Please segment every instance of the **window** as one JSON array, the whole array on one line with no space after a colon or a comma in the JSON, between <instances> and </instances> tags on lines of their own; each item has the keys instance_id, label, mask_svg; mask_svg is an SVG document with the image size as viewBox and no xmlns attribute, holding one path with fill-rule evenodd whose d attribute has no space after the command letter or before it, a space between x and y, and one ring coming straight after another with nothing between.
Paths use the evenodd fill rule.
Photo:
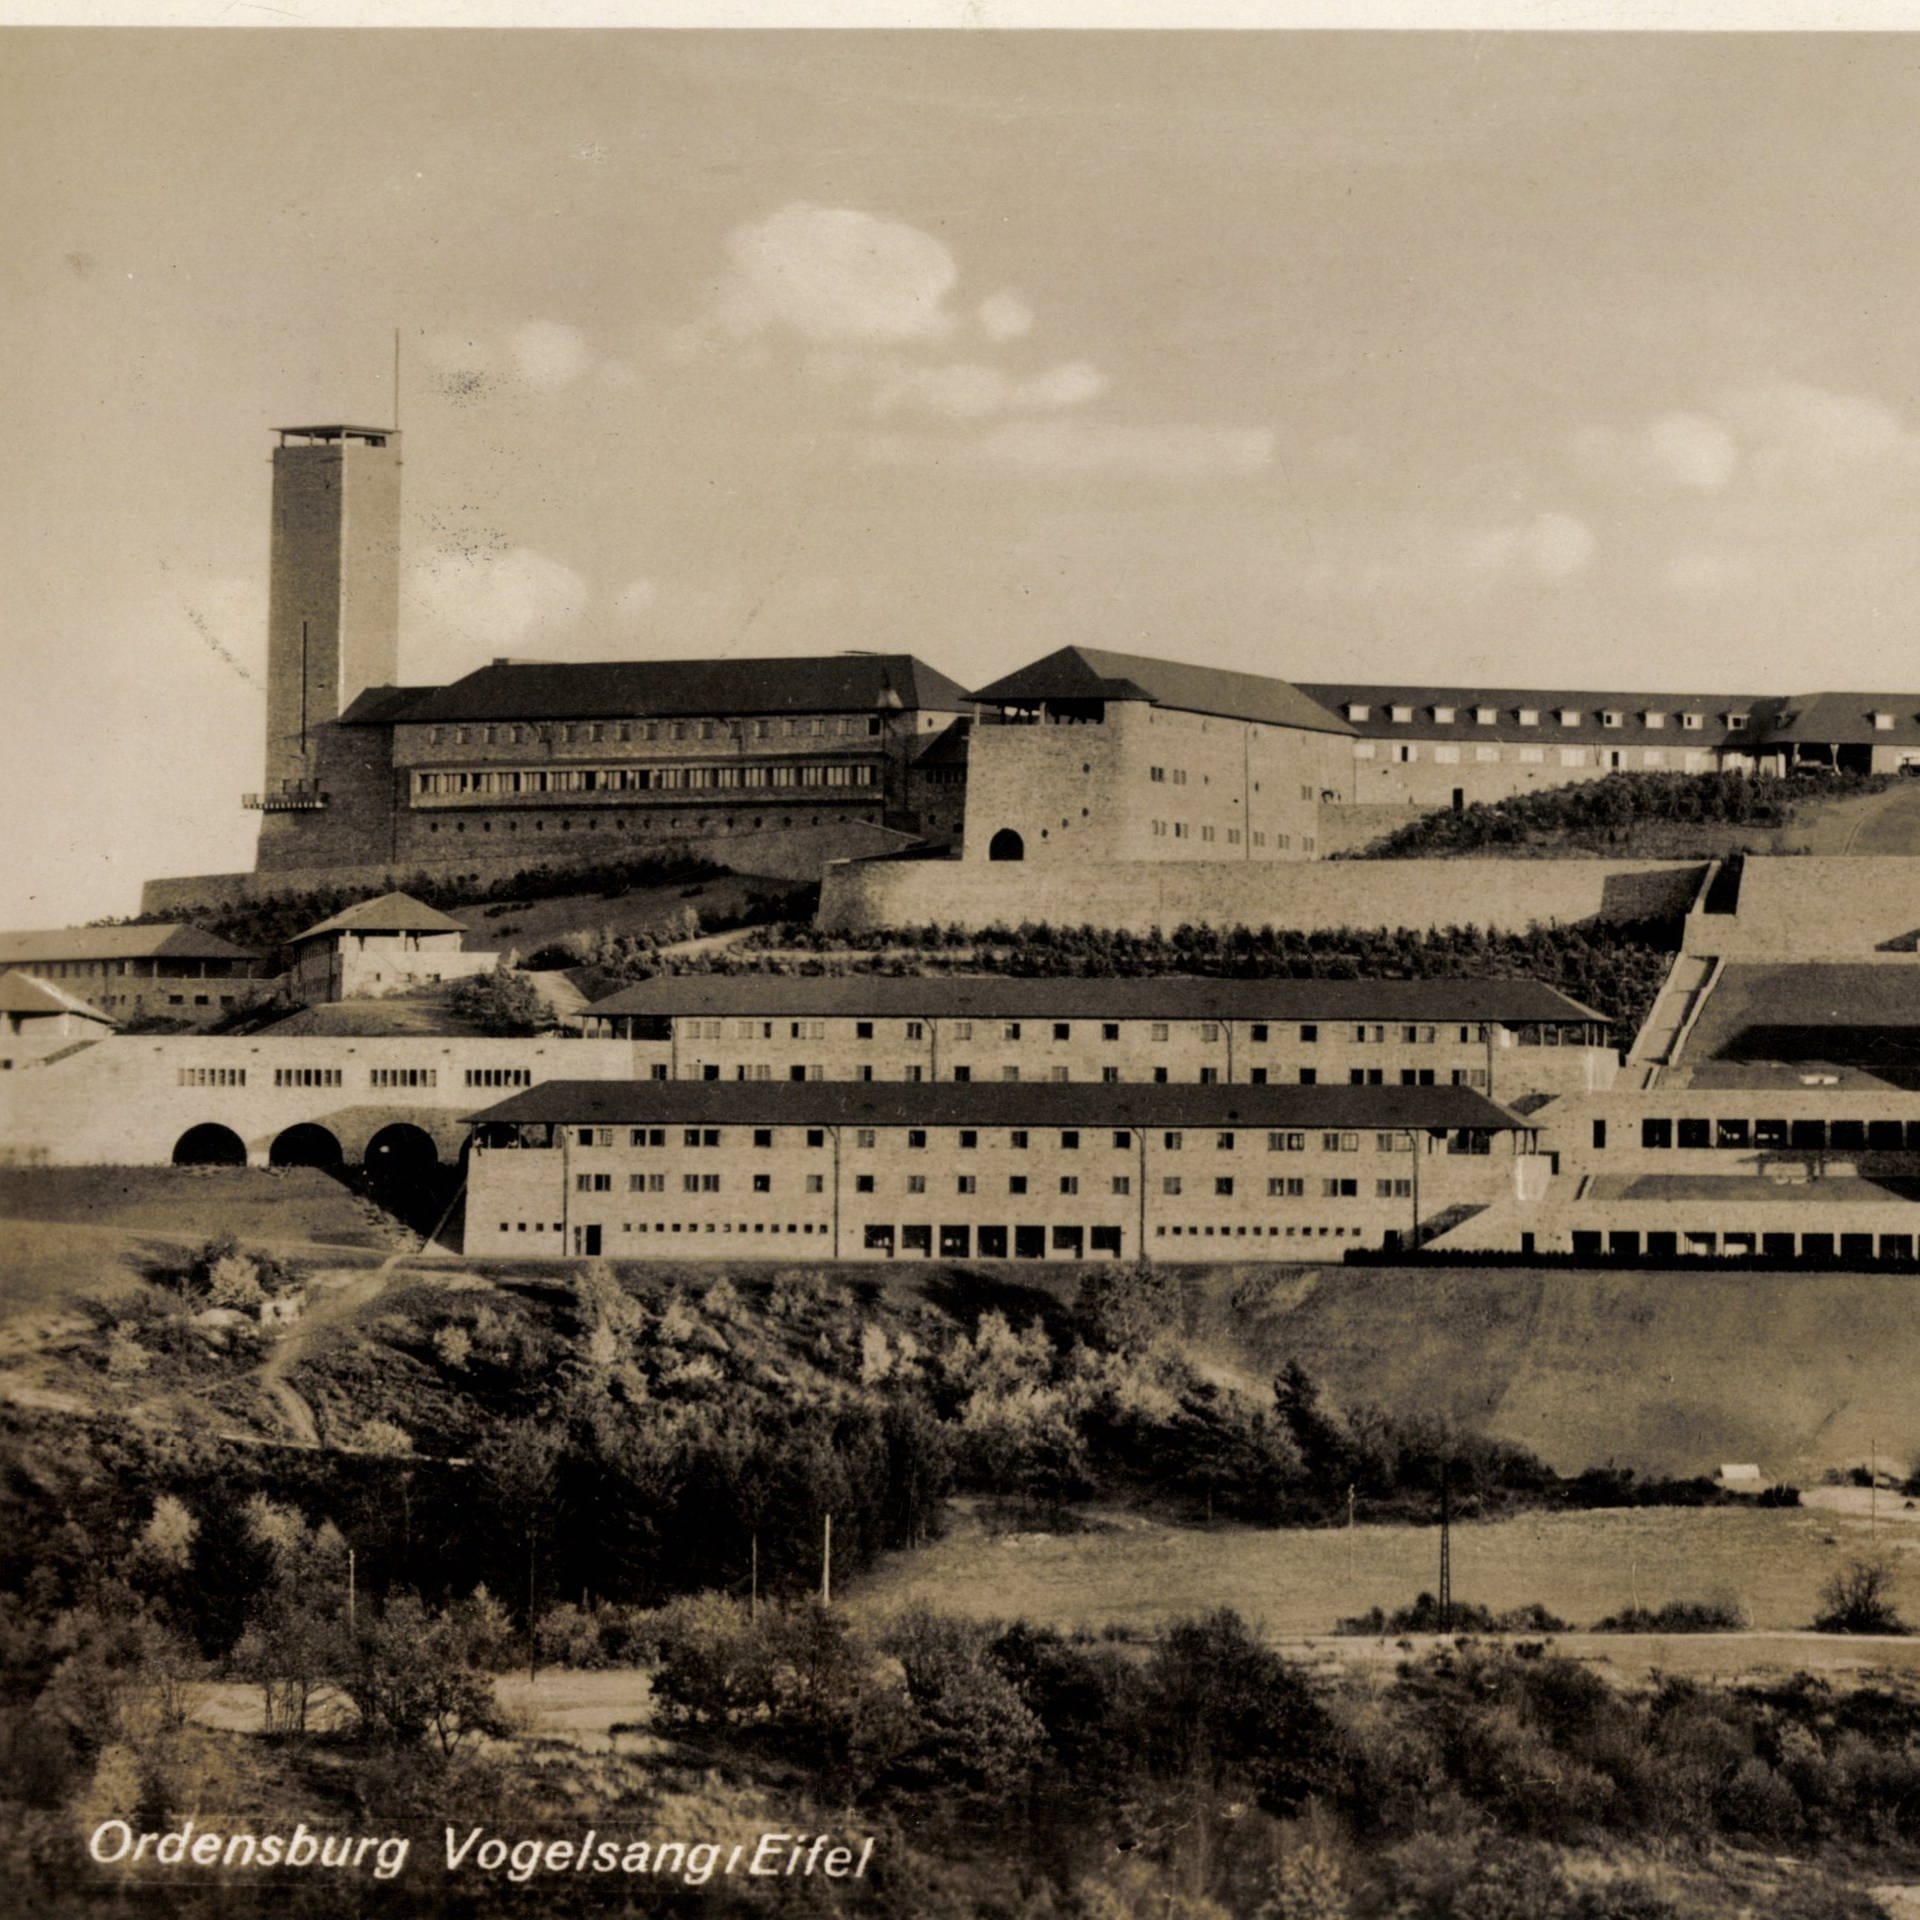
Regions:
<instances>
[{"instance_id":1,"label":"window","mask_svg":"<svg viewBox=\"0 0 1920 1920\"><path fill-rule=\"evenodd\" d=\"M611 1175L604 1173L583 1173L576 1176L575 1187L577 1192L611 1192Z\"/></svg>"},{"instance_id":2,"label":"window","mask_svg":"<svg viewBox=\"0 0 1920 1920\"><path fill-rule=\"evenodd\" d=\"M658 1173L635 1172L629 1175L628 1190L633 1193L652 1192L657 1193L665 1191L665 1175Z\"/></svg>"},{"instance_id":3,"label":"window","mask_svg":"<svg viewBox=\"0 0 1920 1920\"><path fill-rule=\"evenodd\" d=\"M1062 1175L1059 1180L1059 1191L1064 1195L1076 1195L1079 1191L1079 1180L1077 1175Z\"/></svg>"},{"instance_id":4,"label":"window","mask_svg":"<svg viewBox=\"0 0 1920 1920\"><path fill-rule=\"evenodd\" d=\"M1009 1135L1009 1146L1016 1150L1026 1150L1029 1145L1029 1134L1027 1130L1012 1130Z\"/></svg>"},{"instance_id":5,"label":"window","mask_svg":"<svg viewBox=\"0 0 1920 1920\"><path fill-rule=\"evenodd\" d=\"M1071 1032L1070 1022L1055 1022L1052 1026L1052 1039L1057 1042L1069 1040Z\"/></svg>"},{"instance_id":6,"label":"window","mask_svg":"<svg viewBox=\"0 0 1920 1920\"><path fill-rule=\"evenodd\" d=\"M916 1020L910 1020L905 1023L905 1029L906 1039L919 1041L925 1037L925 1028L923 1022Z\"/></svg>"},{"instance_id":7,"label":"window","mask_svg":"<svg viewBox=\"0 0 1920 1920\"><path fill-rule=\"evenodd\" d=\"M1321 1183L1323 1197L1334 1198L1358 1198L1358 1180L1351 1178L1326 1178Z\"/></svg>"},{"instance_id":8,"label":"window","mask_svg":"<svg viewBox=\"0 0 1920 1920\"><path fill-rule=\"evenodd\" d=\"M1111 1140L1112 1145L1115 1150L1129 1150L1132 1145L1132 1139L1131 1132L1127 1130L1116 1130L1112 1133Z\"/></svg>"},{"instance_id":9,"label":"window","mask_svg":"<svg viewBox=\"0 0 1920 1920\"><path fill-rule=\"evenodd\" d=\"M970 1174L963 1174L956 1177L956 1192L963 1195L974 1194L977 1190L977 1176Z\"/></svg>"},{"instance_id":10,"label":"window","mask_svg":"<svg viewBox=\"0 0 1920 1920\"><path fill-rule=\"evenodd\" d=\"M1403 724L1410 723L1413 718L1413 708L1409 705L1393 705L1390 709L1390 718L1395 723Z\"/></svg>"},{"instance_id":11,"label":"window","mask_svg":"<svg viewBox=\"0 0 1920 1920\"><path fill-rule=\"evenodd\" d=\"M856 1039L871 1040L874 1036L874 1023L868 1020L856 1021L855 1028Z\"/></svg>"},{"instance_id":12,"label":"window","mask_svg":"<svg viewBox=\"0 0 1920 1920\"><path fill-rule=\"evenodd\" d=\"M1063 1130L1060 1136L1060 1147L1064 1150L1077 1150L1080 1145L1080 1134L1078 1130Z\"/></svg>"},{"instance_id":13,"label":"window","mask_svg":"<svg viewBox=\"0 0 1920 1920\"><path fill-rule=\"evenodd\" d=\"M809 1128L806 1133L806 1143L809 1148L823 1148L826 1143L826 1137L825 1130L821 1128Z\"/></svg>"},{"instance_id":14,"label":"window","mask_svg":"<svg viewBox=\"0 0 1920 1920\"><path fill-rule=\"evenodd\" d=\"M1434 721L1439 724L1453 724L1456 718L1456 709L1451 706L1436 705L1432 710Z\"/></svg>"},{"instance_id":15,"label":"window","mask_svg":"<svg viewBox=\"0 0 1920 1920\"><path fill-rule=\"evenodd\" d=\"M434 1087L437 1083L437 1070L429 1068L373 1068L370 1075L370 1084L376 1088L407 1087Z\"/></svg>"},{"instance_id":16,"label":"window","mask_svg":"<svg viewBox=\"0 0 1920 1920\"><path fill-rule=\"evenodd\" d=\"M469 1087L526 1087L532 1084L532 1074L529 1068L470 1068L465 1071L465 1084Z\"/></svg>"},{"instance_id":17,"label":"window","mask_svg":"<svg viewBox=\"0 0 1920 1920\"><path fill-rule=\"evenodd\" d=\"M1666 1149L1672 1147L1672 1124L1669 1119L1648 1117L1641 1121L1641 1144L1643 1149Z\"/></svg>"},{"instance_id":18,"label":"window","mask_svg":"<svg viewBox=\"0 0 1920 1920\"><path fill-rule=\"evenodd\" d=\"M1539 710L1523 707L1518 710L1517 717L1519 725L1530 727L1539 724Z\"/></svg>"},{"instance_id":19,"label":"window","mask_svg":"<svg viewBox=\"0 0 1920 1920\"><path fill-rule=\"evenodd\" d=\"M910 1149L922 1150L926 1148L928 1135L924 1129L910 1129L907 1138L907 1143Z\"/></svg>"},{"instance_id":20,"label":"window","mask_svg":"<svg viewBox=\"0 0 1920 1920\"><path fill-rule=\"evenodd\" d=\"M629 1145L636 1148L647 1147L665 1147L665 1130L661 1128L632 1128L629 1134Z\"/></svg>"},{"instance_id":21,"label":"window","mask_svg":"<svg viewBox=\"0 0 1920 1920\"><path fill-rule=\"evenodd\" d=\"M1461 749L1456 745L1443 745L1436 746L1433 759L1440 764L1458 764L1461 757Z\"/></svg>"},{"instance_id":22,"label":"window","mask_svg":"<svg viewBox=\"0 0 1920 1920\"><path fill-rule=\"evenodd\" d=\"M1165 1042L1169 1037L1169 1024L1165 1022L1153 1022L1150 1026L1150 1038L1156 1042Z\"/></svg>"},{"instance_id":23,"label":"window","mask_svg":"<svg viewBox=\"0 0 1920 1920\"><path fill-rule=\"evenodd\" d=\"M927 1191L926 1176L922 1174L909 1174L906 1181L906 1191L910 1194L923 1194Z\"/></svg>"},{"instance_id":24,"label":"window","mask_svg":"<svg viewBox=\"0 0 1920 1920\"><path fill-rule=\"evenodd\" d=\"M1608 710L1601 713L1601 721L1604 728L1616 729L1622 726L1624 722L1624 714L1616 710Z\"/></svg>"},{"instance_id":25,"label":"window","mask_svg":"<svg viewBox=\"0 0 1920 1920\"><path fill-rule=\"evenodd\" d=\"M339 1068L276 1068L274 1074L275 1087L340 1087L343 1082L343 1070Z\"/></svg>"},{"instance_id":26,"label":"window","mask_svg":"<svg viewBox=\"0 0 1920 1920\"><path fill-rule=\"evenodd\" d=\"M1704 723L1703 716L1695 712L1687 712L1680 717L1683 730L1694 731L1702 730Z\"/></svg>"},{"instance_id":27,"label":"window","mask_svg":"<svg viewBox=\"0 0 1920 1920\"><path fill-rule=\"evenodd\" d=\"M1891 712L1877 711L1872 714L1872 723L1875 730L1880 731L1891 731L1894 725L1895 717Z\"/></svg>"},{"instance_id":28,"label":"window","mask_svg":"<svg viewBox=\"0 0 1920 1920\"><path fill-rule=\"evenodd\" d=\"M978 1142L977 1130L965 1129L959 1132L958 1139L958 1147L963 1150L973 1150L977 1148Z\"/></svg>"},{"instance_id":29,"label":"window","mask_svg":"<svg viewBox=\"0 0 1920 1920\"><path fill-rule=\"evenodd\" d=\"M1024 1175L1011 1175L1008 1182L1008 1190L1010 1195L1025 1195L1028 1191L1028 1177Z\"/></svg>"},{"instance_id":30,"label":"window","mask_svg":"<svg viewBox=\"0 0 1920 1920\"><path fill-rule=\"evenodd\" d=\"M182 1086L244 1086L246 1082L246 1068L184 1067L178 1070L178 1084Z\"/></svg>"},{"instance_id":31,"label":"window","mask_svg":"<svg viewBox=\"0 0 1920 1920\"><path fill-rule=\"evenodd\" d=\"M757 1193L769 1193L771 1189L771 1175L763 1173L757 1173L752 1176L752 1190Z\"/></svg>"},{"instance_id":32,"label":"window","mask_svg":"<svg viewBox=\"0 0 1920 1920\"><path fill-rule=\"evenodd\" d=\"M1683 1149L1702 1149L1711 1146L1710 1121L1704 1117L1680 1118L1677 1129L1677 1145Z\"/></svg>"},{"instance_id":33,"label":"window","mask_svg":"<svg viewBox=\"0 0 1920 1920\"><path fill-rule=\"evenodd\" d=\"M876 1185L875 1176L871 1174L856 1174L855 1179L855 1192L860 1193L870 1194L876 1192Z\"/></svg>"},{"instance_id":34,"label":"window","mask_svg":"<svg viewBox=\"0 0 1920 1920\"><path fill-rule=\"evenodd\" d=\"M1228 1130L1216 1134L1216 1150L1231 1151L1235 1148L1236 1135Z\"/></svg>"},{"instance_id":35,"label":"window","mask_svg":"<svg viewBox=\"0 0 1920 1920\"><path fill-rule=\"evenodd\" d=\"M1296 1152L1303 1151L1305 1147L1305 1133L1297 1131L1275 1131L1268 1134L1267 1141L1269 1151L1283 1151Z\"/></svg>"},{"instance_id":36,"label":"window","mask_svg":"<svg viewBox=\"0 0 1920 1920\"><path fill-rule=\"evenodd\" d=\"M1497 710L1491 707L1481 706L1475 708L1475 720L1478 725L1486 726L1496 724L1498 716Z\"/></svg>"},{"instance_id":37,"label":"window","mask_svg":"<svg viewBox=\"0 0 1920 1920\"><path fill-rule=\"evenodd\" d=\"M1022 1035L1021 1023L1016 1021L1003 1023L1002 1034L1003 1039L1009 1041L1018 1041Z\"/></svg>"},{"instance_id":38,"label":"window","mask_svg":"<svg viewBox=\"0 0 1920 1920\"><path fill-rule=\"evenodd\" d=\"M805 1184L805 1190L810 1194L818 1194L824 1192L824 1176L819 1174L807 1174Z\"/></svg>"},{"instance_id":39,"label":"window","mask_svg":"<svg viewBox=\"0 0 1920 1920\"><path fill-rule=\"evenodd\" d=\"M1117 1042L1121 1036L1120 1024L1113 1022L1102 1024L1102 1042Z\"/></svg>"},{"instance_id":40,"label":"window","mask_svg":"<svg viewBox=\"0 0 1920 1920\"><path fill-rule=\"evenodd\" d=\"M1364 722L1369 719L1371 710L1369 706L1364 704L1349 702L1345 708L1346 717L1351 721Z\"/></svg>"},{"instance_id":41,"label":"window","mask_svg":"<svg viewBox=\"0 0 1920 1920\"><path fill-rule=\"evenodd\" d=\"M1322 1151L1334 1152L1339 1151L1350 1152L1359 1151L1359 1137L1357 1132L1343 1132L1324 1132L1321 1137Z\"/></svg>"},{"instance_id":42,"label":"window","mask_svg":"<svg viewBox=\"0 0 1920 1920\"><path fill-rule=\"evenodd\" d=\"M1178 1131L1170 1131L1163 1134L1163 1147L1169 1151L1177 1151L1183 1148L1183 1134Z\"/></svg>"},{"instance_id":43,"label":"window","mask_svg":"<svg viewBox=\"0 0 1920 1920\"><path fill-rule=\"evenodd\" d=\"M1226 1197L1232 1195L1234 1191L1234 1181L1232 1176L1217 1176L1214 1181L1214 1191L1216 1196Z\"/></svg>"},{"instance_id":44,"label":"window","mask_svg":"<svg viewBox=\"0 0 1920 1920\"><path fill-rule=\"evenodd\" d=\"M758 1149L769 1149L774 1145L772 1128L755 1128L752 1135L752 1145Z\"/></svg>"},{"instance_id":45,"label":"window","mask_svg":"<svg viewBox=\"0 0 1920 1920\"><path fill-rule=\"evenodd\" d=\"M1182 1182L1180 1176L1166 1176L1162 1178L1161 1189L1164 1195L1177 1196L1182 1193Z\"/></svg>"},{"instance_id":46,"label":"window","mask_svg":"<svg viewBox=\"0 0 1920 1920\"><path fill-rule=\"evenodd\" d=\"M1730 713L1726 717L1726 723L1729 731L1741 731L1747 728L1749 720L1749 715L1745 713Z\"/></svg>"},{"instance_id":47,"label":"window","mask_svg":"<svg viewBox=\"0 0 1920 1920\"><path fill-rule=\"evenodd\" d=\"M951 1027L951 1039L969 1041L973 1038L973 1023L969 1021L954 1021Z\"/></svg>"},{"instance_id":48,"label":"window","mask_svg":"<svg viewBox=\"0 0 1920 1920\"><path fill-rule=\"evenodd\" d=\"M1412 1190L1411 1179L1389 1178L1377 1180L1375 1184L1376 1198L1411 1198Z\"/></svg>"},{"instance_id":49,"label":"window","mask_svg":"<svg viewBox=\"0 0 1920 1920\"><path fill-rule=\"evenodd\" d=\"M580 1128L576 1134L576 1144L582 1148L609 1147L613 1145L613 1128Z\"/></svg>"},{"instance_id":50,"label":"window","mask_svg":"<svg viewBox=\"0 0 1920 1920\"><path fill-rule=\"evenodd\" d=\"M1131 1178L1127 1175L1112 1176L1110 1183L1110 1191L1116 1195L1128 1195L1131 1191Z\"/></svg>"},{"instance_id":51,"label":"window","mask_svg":"<svg viewBox=\"0 0 1920 1920\"><path fill-rule=\"evenodd\" d=\"M1524 746L1518 749L1518 759L1523 764L1541 764L1544 759L1544 749L1537 747L1530 747Z\"/></svg>"}]
</instances>

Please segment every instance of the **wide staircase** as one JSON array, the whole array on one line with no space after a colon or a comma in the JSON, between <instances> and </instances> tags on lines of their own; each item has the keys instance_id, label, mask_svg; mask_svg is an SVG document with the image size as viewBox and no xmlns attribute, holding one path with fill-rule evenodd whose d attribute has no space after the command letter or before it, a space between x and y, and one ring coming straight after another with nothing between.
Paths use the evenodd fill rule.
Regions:
<instances>
[{"instance_id":1,"label":"wide staircase","mask_svg":"<svg viewBox=\"0 0 1920 1920\"><path fill-rule=\"evenodd\" d=\"M1682 952L1676 956L1654 1005L1634 1041L1623 1068L1623 1084L1629 1088L1648 1088L1657 1083L1663 1069L1674 1063L1720 971L1721 961L1715 956Z\"/></svg>"}]
</instances>

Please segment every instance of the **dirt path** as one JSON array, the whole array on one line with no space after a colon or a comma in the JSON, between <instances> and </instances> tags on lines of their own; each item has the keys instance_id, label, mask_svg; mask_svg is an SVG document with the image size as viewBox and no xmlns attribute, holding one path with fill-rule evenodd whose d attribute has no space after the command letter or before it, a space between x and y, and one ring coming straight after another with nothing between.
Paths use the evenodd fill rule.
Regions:
<instances>
[{"instance_id":1,"label":"dirt path","mask_svg":"<svg viewBox=\"0 0 1920 1920\"><path fill-rule=\"evenodd\" d=\"M351 1319L383 1292L399 1262L429 1251L443 1251L437 1239L463 1198L464 1182L455 1191L434 1227L417 1245L402 1244L375 1268L356 1273L318 1298L277 1342L256 1376L259 1385L279 1411L289 1436L299 1444L316 1448L323 1444L313 1409L287 1378L292 1369L310 1352L321 1334Z\"/></svg>"}]
</instances>

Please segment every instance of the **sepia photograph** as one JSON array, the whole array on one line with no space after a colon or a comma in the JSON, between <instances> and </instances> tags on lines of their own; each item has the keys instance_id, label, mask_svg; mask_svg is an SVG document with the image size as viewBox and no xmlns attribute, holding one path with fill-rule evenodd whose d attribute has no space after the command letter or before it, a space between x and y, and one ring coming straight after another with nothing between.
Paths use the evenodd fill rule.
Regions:
<instances>
[{"instance_id":1,"label":"sepia photograph","mask_svg":"<svg viewBox=\"0 0 1920 1920\"><path fill-rule=\"evenodd\" d=\"M0 12L0 701L0 1911L29 1920L751 1920L1920 1920L1920 33L1644 30L1517 5L1462 23L1024 16L980 1L916 20L432 15L335 25L293 0L147 25Z\"/></svg>"}]
</instances>

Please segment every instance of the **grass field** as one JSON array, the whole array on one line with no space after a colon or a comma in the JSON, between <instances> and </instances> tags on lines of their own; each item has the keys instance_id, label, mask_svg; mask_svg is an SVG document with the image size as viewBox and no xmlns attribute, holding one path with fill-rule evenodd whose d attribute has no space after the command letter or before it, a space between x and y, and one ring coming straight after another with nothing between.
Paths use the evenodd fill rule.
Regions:
<instances>
[{"instance_id":1,"label":"grass field","mask_svg":"<svg viewBox=\"0 0 1920 1920\"><path fill-rule=\"evenodd\" d=\"M849 1604L864 1614L917 1604L985 1618L1024 1618L1066 1630L1117 1627L1150 1633L1173 1619L1228 1605L1276 1639L1325 1634L1342 1617L1402 1606L1437 1584L1438 1528L1369 1527L1315 1531L1181 1528L1115 1515L1111 1532L993 1535L964 1514L947 1539L912 1554L894 1556L848 1591ZM1820 1587L1847 1558L1876 1549L1896 1564L1895 1604L1920 1625L1920 1524L1883 1523L1874 1534L1863 1519L1810 1510L1725 1508L1540 1514L1452 1529L1454 1597L1502 1610L1537 1602L1578 1628L1630 1604L1726 1597L1741 1604L1753 1628L1780 1631L1805 1627L1817 1611Z\"/></svg>"},{"instance_id":2,"label":"grass field","mask_svg":"<svg viewBox=\"0 0 1920 1920\"><path fill-rule=\"evenodd\" d=\"M323 1173L313 1170L140 1168L0 1169L0 1317L47 1309L74 1295L106 1298L137 1283L141 1265L174 1248L193 1245L228 1230L248 1245L293 1254L320 1247L334 1264L351 1263L351 1250L384 1251L398 1231L373 1208Z\"/></svg>"}]
</instances>

